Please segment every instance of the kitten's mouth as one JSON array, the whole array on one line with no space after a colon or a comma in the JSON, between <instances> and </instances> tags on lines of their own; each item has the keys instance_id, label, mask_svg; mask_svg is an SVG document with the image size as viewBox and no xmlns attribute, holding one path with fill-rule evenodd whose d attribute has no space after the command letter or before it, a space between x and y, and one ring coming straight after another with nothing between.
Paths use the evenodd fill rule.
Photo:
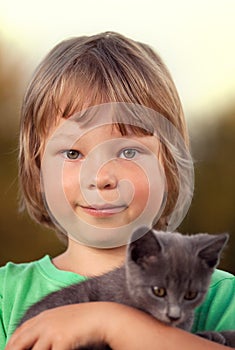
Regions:
<instances>
[{"instance_id":1,"label":"kitten's mouth","mask_svg":"<svg viewBox=\"0 0 235 350\"><path fill-rule=\"evenodd\" d=\"M176 327L181 323L181 319L177 319L179 320L173 320L169 321L169 324L174 327Z\"/></svg>"},{"instance_id":2,"label":"kitten's mouth","mask_svg":"<svg viewBox=\"0 0 235 350\"><path fill-rule=\"evenodd\" d=\"M175 320L171 320L167 319L169 320L161 320L163 323L169 326L176 327L180 326L179 325L180 323L181 325L182 321L181 319Z\"/></svg>"},{"instance_id":3,"label":"kitten's mouth","mask_svg":"<svg viewBox=\"0 0 235 350\"><path fill-rule=\"evenodd\" d=\"M169 325L173 327L177 327L183 322L183 318L182 317L176 318L172 319L174 318L170 318L166 316L165 317L160 319L159 317L159 314L158 316L154 315L153 315L154 317L159 318L161 321L162 322L167 325Z\"/></svg>"}]
</instances>

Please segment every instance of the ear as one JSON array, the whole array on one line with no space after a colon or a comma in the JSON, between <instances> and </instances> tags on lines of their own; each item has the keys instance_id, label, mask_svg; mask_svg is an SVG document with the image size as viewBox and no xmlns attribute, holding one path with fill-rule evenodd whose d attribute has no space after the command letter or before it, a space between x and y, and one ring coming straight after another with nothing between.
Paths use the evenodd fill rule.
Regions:
<instances>
[{"instance_id":1,"label":"ear","mask_svg":"<svg viewBox=\"0 0 235 350\"><path fill-rule=\"evenodd\" d=\"M199 257L204 260L210 268L215 268L217 264L218 264L220 259L220 255L224 247L228 240L229 236L228 234L212 235L208 234L210 235L205 235L203 240L201 241L201 245L198 254Z\"/></svg>"},{"instance_id":2,"label":"ear","mask_svg":"<svg viewBox=\"0 0 235 350\"><path fill-rule=\"evenodd\" d=\"M157 255L161 252L163 248L160 242L157 238L153 231L148 229L147 227L141 227L133 233L131 238L131 242L128 249L128 258L132 261L144 268L149 264L157 261Z\"/></svg>"}]
</instances>

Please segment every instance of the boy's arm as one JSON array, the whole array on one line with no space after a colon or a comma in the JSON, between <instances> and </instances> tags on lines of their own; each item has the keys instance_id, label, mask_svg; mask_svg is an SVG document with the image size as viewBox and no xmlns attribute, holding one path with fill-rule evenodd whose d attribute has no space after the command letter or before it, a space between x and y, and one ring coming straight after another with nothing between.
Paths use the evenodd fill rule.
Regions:
<instances>
[{"instance_id":1,"label":"boy's arm","mask_svg":"<svg viewBox=\"0 0 235 350\"><path fill-rule=\"evenodd\" d=\"M118 308L116 316L109 324L108 342L114 350L119 350L123 349L134 350L140 350L144 349L157 350L215 350L225 350L230 348L219 344L209 341L185 331L181 330L181 329L168 326L158 321L145 313L130 307L128 311L121 310L122 305L117 305ZM123 318L123 312L125 312L125 316Z\"/></svg>"},{"instance_id":2,"label":"boy's arm","mask_svg":"<svg viewBox=\"0 0 235 350\"><path fill-rule=\"evenodd\" d=\"M109 343L112 348L116 350L141 350L145 348L152 350L189 350L225 350L229 348L209 341L178 329L167 326L157 321L152 317L138 310L119 304L108 302L94 302L65 306L46 311L23 324L14 334L10 340L5 350L21 350L30 348L39 350L52 349L69 350L88 343L92 341L97 342L103 341Z\"/></svg>"}]
</instances>

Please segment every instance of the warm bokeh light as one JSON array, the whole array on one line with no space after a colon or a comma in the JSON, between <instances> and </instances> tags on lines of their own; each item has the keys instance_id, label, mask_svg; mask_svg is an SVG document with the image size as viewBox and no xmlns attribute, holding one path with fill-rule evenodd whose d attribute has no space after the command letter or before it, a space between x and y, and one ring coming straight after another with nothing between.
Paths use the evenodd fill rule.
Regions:
<instances>
[{"instance_id":1,"label":"warm bokeh light","mask_svg":"<svg viewBox=\"0 0 235 350\"><path fill-rule=\"evenodd\" d=\"M198 119L201 114L216 112L232 102L235 96L235 0L209 0L205 1L183 0L176 1L170 0L163 1L155 0L140 1L136 0L125 1L95 0L88 1L74 0L63 1L49 0L34 1L26 0L0 0L0 22L2 36L11 42L9 49L15 56L19 48L24 53L29 76L35 66L47 52L51 48L59 41L72 36L86 35L109 30L117 31L131 37L148 43L158 50L166 62L175 80L185 108L187 116L190 120L196 114Z\"/></svg>"}]
</instances>

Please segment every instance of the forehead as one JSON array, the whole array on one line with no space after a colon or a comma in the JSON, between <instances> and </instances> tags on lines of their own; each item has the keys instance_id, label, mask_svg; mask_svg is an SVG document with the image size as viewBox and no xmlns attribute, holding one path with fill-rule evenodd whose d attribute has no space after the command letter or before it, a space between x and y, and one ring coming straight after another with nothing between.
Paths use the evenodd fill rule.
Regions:
<instances>
[{"instance_id":1,"label":"forehead","mask_svg":"<svg viewBox=\"0 0 235 350\"><path fill-rule=\"evenodd\" d=\"M68 120L61 119L53 129L50 133L47 139L47 143L68 144L72 146L72 145L89 146L93 147L95 145L104 143L109 140L120 140L124 146L123 139L128 147L130 141L132 146L138 146L138 144L141 144L149 149L149 151L153 152L157 155L159 148L159 143L158 138L154 135L144 135L140 133L137 135L133 132L130 131L127 135L122 135L117 125L112 123L107 123L103 125L99 123L92 125L80 125L76 120L72 119L66 119Z\"/></svg>"},{"instance_id":2,"label":"forehead","mask_svg":"<svg viewBox=\"0 0 235 350\"><path fill-rule=\"evenodd\" d=\"M119 125L120 130L122 129L123 133L127 134L131 133L140 134L147 134L152 135L154 131L159 130L160 121L163 117L155 111L147 107L140 105L132 103L118 102L108 102L100 104L97 105L89 106L84 109L74 113L73 115L66 119L70 121L75 121L82 128L94 128L98 126L106 125L115 124ZM57 122L56 127L61 125L63 122L63 120L57 118ZM120 126L124 126L122 128Z\"/></svg>"}]
</instances>

